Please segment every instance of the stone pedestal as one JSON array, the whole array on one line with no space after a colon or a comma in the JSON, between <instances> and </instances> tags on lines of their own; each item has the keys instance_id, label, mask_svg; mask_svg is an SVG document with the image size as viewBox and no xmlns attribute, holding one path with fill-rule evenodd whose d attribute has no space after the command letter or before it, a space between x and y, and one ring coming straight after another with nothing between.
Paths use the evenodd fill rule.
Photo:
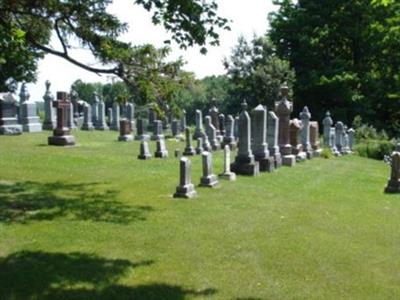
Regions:
<instances>
[{"instance_id":1,"label":"stone pedestal","mask_svg":"<svg viewBox=\"0 0 400 300\"><path fill-rule=\"evenodd\" d=\"M195 150L192 145L192 137L191 135L190 128L186 127L185 130L186 146L184 150L183 155L188 156L192 156L196 154Z\"/></svg>"},{"instance_id":2,"label":"stone pedestal","mask_svg":"<svg viewBox=\"0 0 400 300\"><path fill-rule=\"evenodd\" d=\"M168 152L166 148L165 141L164 139L160 139L156 141L156 146L155 157L158 158L168 158Z\"/></svg>"},{"instance_id":3,"label":"stone pedestal","mask_svg":"<svg viewBox=\"0 0 400 300\"><path fill-rule=\"evenodd\" d=\"M152 156L150 152L149 146L147 141L142 141L140 145L140 154L138 155L138 159L142 160L146 160L151 159Z\"/></svg>"},{"instance_id":4,"label":"stone pedestal","mask_svg":"<svg viewBox=\"0 0 400 300\"><path fill-rule=\"evenodd\" d=\"M236 180L236 174L233 172L231 172L230 167L231 163L229 162L231 161L230 156L231 151L229 145L225 145L224 150L224 168L223 173L219 174L219 177L222 179L229 180L227 181L232 181Z\"/></svg>"},{"instance_id":5,"label":"stone pedestal","mask_svg":"<svg viewBox=\"0 0 400 300\"><path fill-rule=\"evenodd\" d=\"M53 130L55 127L55 111L53 105L54 98L50 91L50 87L51 83L47 80L45 83L46 87L46 91L44 97L43 95L44 103L44 118L43 127L42 125L43 130Z\"/></svg>"},{"instance_id":6,"label":"stone pedestal","mask_svg":"<svg viewBox=\"0 0 400 300\"><path fill-rule=\"evenodd\" d=\"M212 156L212 152L203 152L202 155L203 175L201 178L200 182L200 186L205 187L210 187L212 188L218 185L218 183L217 176L213 174Z\"/></svg>"},{"instance_id":7,"label":"stone pedestal","mask_svg":"<svg viewBox=\"0 0 400 300\"><path fill-rule=\"evenodd\" d=\"M23 129L22 125L18 124L18 103L11 93L0 93L0 135L17 135L22 134Z\"/></svg>"},{"instance_id":8,"label":"stone pedestal","mask_svg":"<svg viewBox=\"0 0 400 300\"><path fill-rule=\"evenodd\" d=\"M296 162L296 156L294 155L286 155L282 157L282 164L285 166L291 167L295 166Z\"/></svg>"},{"instance_id":9,"label":"stone pedestal","mask_svg":"<svg viewBox=\"0 0 400 300\"><path fill-rule=\"evenodd\" d=\"M188 158L184 157L183 156L180 160L180 178L179 185L177 186L175 194L172 196L175 198L192 198L196 196L197 196L194 186L191 182L191 162Z\"/></svg>"},{"instance_id":10,"label":"stone pedestal","mask_svg":"<svg viewBox=\"0 0 400 300\"><path fill-rule=\"evenodd\" d=\"M57 100L53 104L57 111L57 127L53 131L53 136L48 137L48 144L58 146L71 146L75 145L75 138L70 133L70 129L67 125L67 121L69 117L71 107L70 103L67 99L67 92L57 92Z\"/></svg>"},{"instance_id":11,"label":"stone pedestal","mask_svg":"<svg viewBox=\"0 0 400 300\"><path fill-rule=\"evenodd\" d=\"M21 122L23 127L23 131L30 132L41 132L42 130L42 124L40 124L39 119L37 115L37 110L36 103L30 102L24 102L21 106Z\"/></svg>"},{"instance_id":12,"label":"stone pedestal","mask_svg":"<svg viewBox=\"0 0 400 300\"><path fill-rule=\"evenodd\" d=\"M131 121L127 119L122 119L124 120L120 120L120 126L119 124L120 131L119 129L120 135L119 133L118 141L133 141L132 130L131 125Z\"/></svg>"},{"instance_id":13,"label":"stone pedestal","mask_svg":"<svg viewBox=\"0 0 400 300\"><path fill-rule=\"evenodd\" d=\"M253 153L251 149L251 120L249 115L247 111L247 103L243 101L242 106L242 110L239 117L239 130L238 153L233 164L231 166L231 170L237 174L256 176L260 175L259 174L259 163L255 159Z\"/></svg>"},{"instance_id":14,"label":"stone pedestal","mask_svg":"<svg viewBox=\"0 0 400 300\"><path fill-rule=\"evenodd\" d=\"M280 148L280 152L283 156L292 154L292 147L290 143L290 115L293 109L293 104L287 98L289 90L287 86L283 85L281 88L281 92L282 100L276 103L275 108L277 115L279 119L279 126L278 143Z\"/></svg>"},{"instance_id":15,"label":"stone pedestal","mask_svg":"<svg viewBox=\"0 0 400 300\"><path fill-rule=\"evenodd\" d=\"M261 104L254 108L251 113L252 117L252 149L255 159L255 160L259 162L259 168L262 173L266 171L271 172L274 170L274 162L273 158L270 158L267 141L266 142L267 132L267 110Z\"/></svg>"}]
</instances>

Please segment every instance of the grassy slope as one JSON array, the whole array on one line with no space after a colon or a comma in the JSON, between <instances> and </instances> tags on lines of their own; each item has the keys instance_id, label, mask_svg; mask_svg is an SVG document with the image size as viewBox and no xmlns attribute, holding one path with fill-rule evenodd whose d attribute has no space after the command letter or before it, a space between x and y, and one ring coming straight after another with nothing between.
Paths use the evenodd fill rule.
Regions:
<instances>
[{"instance_id":1,"label":"grassy slope","mask_svg":"<svg viewBox=\"0 0 400 300\"><path fill-rule=\"evenodd\" d=\"M223 182L217 190L198 188L199 197L195 200L175 200L171 198L178 180L178 159L137 161L139 143L116 143L116 132L79 132L75 135L80 146L73 148L46 147L46 133L0 138L0 299L193 299L211 298L219 299L400 299L400 196L382 194L390 170L383 163L358 157L346 157L328 160L317 159L255 178L239 177L236 182ZM193 183L198 184L201 170L200 156L193 159ZM214 153L215 173L222 169L222 153ZM178 143L169 141L168 146L171 156Z\"/></svg>"}]
</instances>

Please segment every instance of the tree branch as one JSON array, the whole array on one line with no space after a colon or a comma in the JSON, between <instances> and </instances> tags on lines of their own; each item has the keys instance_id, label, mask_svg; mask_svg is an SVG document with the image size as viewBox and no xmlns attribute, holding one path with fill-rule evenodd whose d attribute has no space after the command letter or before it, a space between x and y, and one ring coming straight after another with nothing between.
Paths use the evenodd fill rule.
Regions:
<instances>
[{"instance_id":1,"label":"tree branch","mask_svg":"<svg viewBox=\"0 0 400 300\"><path fill-rule=\"evenodd\" d=\"M63 48L65 54L68 55L68 50L64 40L63 39L61 35L61 33L59 29L58 23L60 20L61 19L57 19L55 22L55 30L59 40Z\"/></svg>"}]
</instances>

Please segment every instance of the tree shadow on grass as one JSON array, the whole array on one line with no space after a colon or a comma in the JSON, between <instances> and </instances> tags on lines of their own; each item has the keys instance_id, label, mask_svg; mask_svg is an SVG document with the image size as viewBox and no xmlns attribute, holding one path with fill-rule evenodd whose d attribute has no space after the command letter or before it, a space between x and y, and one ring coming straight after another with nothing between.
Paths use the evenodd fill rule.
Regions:
<instances>
[{"instance_id":1,"label":"tree shadow on grass","mask_svg":"<svg viewBox=\"0 0 400 300\"><path fill-rule=\"evenodd\" d=\"M100 183L65 184L61 182L43 183L28 181L10 184L6 183L0 183L0 222L7 223L24 223L35 220L52 220L58 217L65 217L80 220L88 220L100 222L125 223L141 220L145 220L145 214L153 210L152 206L139 206L127 205L117 201L117 191L113 190L104 190Z\"/></svg>"},{"instance_id":2,"label":"tree shadow on grass","mask_svg":"<svg viewBox=\"0 0 400 300\"><path fill-rule=\"evenodd\" d=\"M144 261L136 263L121 259L113 260L82 253L55 253L21 251L0 259L0 299L75 299L79 300L100 299L173 299L177 300L184 299L186 295L199 296L211 295L215 293L215 289L208 289L197 291L190 289L185 289L179 286L160 283L134 286L124 286L117 283L119 279L133 269L152 265L154 261Z\"/></svg>"}]
</instances>

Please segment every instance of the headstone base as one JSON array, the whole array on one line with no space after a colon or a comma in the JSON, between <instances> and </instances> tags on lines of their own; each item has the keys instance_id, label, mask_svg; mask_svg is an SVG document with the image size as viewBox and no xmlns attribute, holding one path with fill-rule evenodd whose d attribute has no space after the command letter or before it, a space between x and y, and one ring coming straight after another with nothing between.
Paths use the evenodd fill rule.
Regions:
<instances>
[{"instance_id":1,"label":"headstone base","mask_svg":"<svg viewBox=\"0 0 400 300\"><path fill-rule=\"evenodd\" d=\"M95 129L93 125L85 124L83 124L81 128L81 130L88 131L93 131Z\"/></svg>"},{"instance_id":2,"label":"headstone base","mask_svg":"<svg viewBox=\"0 0 400 300\"><path fill-rule=\"evenodd\" d=\"M231 169L234 173L243 175L258 176L260 172L259 166L259 162L250 159L248 162L238 160L231 164Z\"/></svg>"},{"instance_id":3,"label":"headstone base","mask_svg":"<svg viewBox=\"0 0 400 300\"><path fill-rule=\"evenodd\" d=\"M292 146L289 144L281 146L280 147L280 152L282 156L284 156L291 155L292 153Z\"/></svg>"},{"instance_id":4,"label":"headstone base","mask_svg":"<svg viewBox=\"0 0 400 300\"><path fill-rule=\"evenodd\" d=\"M235 181L236 179L236 174L232 172L228 173L225 173L219 174L219 178L230 181Z\"/></svg>"},{"instance_id":5,"label":"headstone base","mask_svg":"<svg viewBox=\"0 0 400 300\"><path fill-rule=\"evenodd\" d=\"M61 146L71 146L75 145L75 140L74 136L70 135L65 135L61 136L52 136L48 137L48 145Z\"/></svg>"},{"instance_id":6,"label":"headstone base","mask_svg":"<svg viewBox=\"0 0 400 300\"><path fill-rule=\"evenodd\" d=\"M385 188L384 192L387 193L400 193L400 181L394 180L389 179L389 180L386 187Z\"/></svg>"},{"instance_id":7,"label":"headstone base","mask_svg":"<svg viewBox=\"0 0 400 300\"><path fill-rule=\"evenodd\" d=\"M291 167L295 166L296 162L296 157L293 155L284 155L282 158L282 164L285 166Z\"/></svg>"},{"instance_id":8,"label":"headstone base","mask_svg":"<svg viewBox=\"0 0 400 300\"><path fill-rule=\"evenodd\" d=\"M185 156L193 156L197 153L196 152L193 148L194 147L189 147L191 148L185 148L183 154Z\"/></svg>"},{"instance_id":9,"label":"headstone base","mask_svg":"<svg viewBox=\"0 0 400 300\"><path fill-rule=\"evenodd\" d=\"M320 157L322 152L322 149L316 149L318 150L314 150L313 153L313 157Z\"/></svg>"},{"instance_id":10,"label":"headstone base","mask_svg":"<svg viewBox=\"0 0 400 300\"><path fill-rule=\"evenodd\" d=\"M296 161L306 161L307 159L307 153L305 152L299 152L296 156Z\"/></svg>"},{"instance_id":11,"label":"headstone base","mask_svg":"<svg viewBox=\"0 0 400 300\"><path fill-rule=\"evenodd\" d=\"M281 167L282 165L282 157L280 153L276 153L273 155L274 159L274 165L275 169L277 169Z\"/></svg>"},{"instance_id":12,"label":"headstone base","mask_svg":"<svg viewBox=\"0 0 400 300\"><path fill-rule=\"evenodd\" d=\"M211 175L206 177L201 177L200 184L200 186L204 187L208 187L212 188L217 186L218 185L218 181L216 176L215 175Z\"/></svg>"},{"instance_id":13,"label":"headstone base","mask_svg":"<svg viewBox=\"0 0 400 300\"><path fill-rule=\"evenodd\" d=\"M134 139L138 141L148 141L150 140L150 136L146 134L142 134L144 135L136 135Z\"/></svg>"},{"instance_id":14,"label":"headstone base","mask_svg":"<svg viewBox=\"0 0 400 300\"><path fill-rule=\"evenodd\" d=\"M309 161L310 160L314 157L314 152L312 151L307 151L306 153L306 157Z\"/></svg>"},{"instance_id":15,"label":"headstone base","mask_svg":"<svg viewBox=\"0 0 400 300\"><path fill-rule=\"evenodd\" d=\"M125 141L125 142L129 141L133 141L133 136L131 135L123 135L118 137L118 141Z\"/></svg>"},{"instance_id":16,"label":"headstone base","mask_svg":"<svg viewBox=\"0 0 400 300\"><path fill-rule=\"evenodd\" d=\"M138 155L138 159L141 160L150 160L152 158L151 154L147 154L141 155L142 154Z\"/></svg>"},{"instance_id":17,"label":"headstone base","mask_svg":"<svg viewBox=\"0 0 400 300\"><path fill-rule=\"evenodd\" d=\"M274 157L271 156L266 158L261 159L257 159L257 160L259 163L259 168L260 172L273 172L275 168L274 163Z\"/></svg>"},{"instance_id":18,"label":"headstone base","mask_svg":"<svg viewBox=\"0 0 400 300\"><path fill-rule=\"evenodd\" d=\"M0 126L0 135L18 135L22 134L23 129L22 126L23 125L2 125L4 126Z\"/></svg>"},{"instance_id":19,"label":"headstone base","mask_svg":"<svg viewBox=\"0 0 400 300\"><path fill-rule=\"evenodd\" d=\"M40 132L42 131L42 127L40 123L32 123L30 124L24 124L23 127L23 131L28 132Z\"/></svg>"},{"instance_id":20,"label":"headstone base","mask_svg":"<svg viewBox=\"0 0 400 300\"><path fill-rule=\"evenodd\" d=\"M157 158L168 158L168 151L156 151L154 156Z\"/></svg>"},{"instance_id":21,"label":"headstone base","mask_svg":"<svg viewBox=\"0 0 400 300\"><path fill-rule=\"evenodd\" d=\"M185 186L178 186L176 189L176 193L172 196L175 198L182 198L189 199L197 196L197 192L195 191L194 186L193 184L189 184Z\"/></svg>"}]
</instances>

